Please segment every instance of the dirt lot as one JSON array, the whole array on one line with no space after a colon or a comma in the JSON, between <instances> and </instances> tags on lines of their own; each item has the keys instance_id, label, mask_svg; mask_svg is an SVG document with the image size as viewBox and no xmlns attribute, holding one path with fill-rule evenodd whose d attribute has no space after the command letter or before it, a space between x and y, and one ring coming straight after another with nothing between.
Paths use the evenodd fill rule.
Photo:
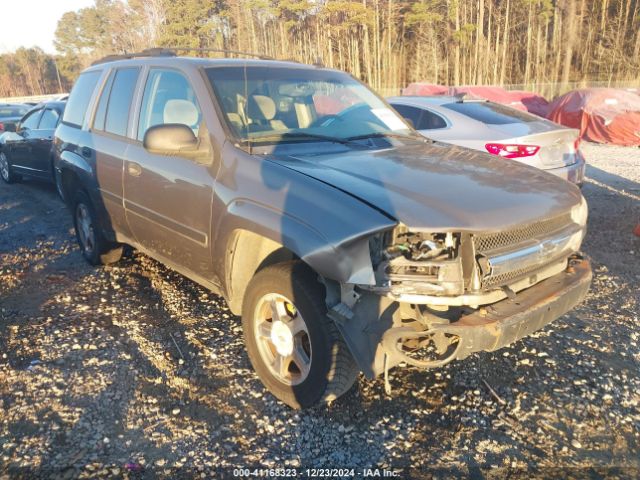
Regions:
<instances>
[{"instance_id":1,"label":"dirt lot","mask_svg":"<svg viewBox=\"0 0 640 480\"><path fill-rule=\"evenodd\" d=\"M633 478L640 474L640 329L639 325L640 239L630 233L640 217L640 149L585 145L584 150L590 164L584 192L590 204L589 231L584 250L593 258L594 282L586 302L539 333L495 353L479 354L436 371L398 370L392 371L393 396L386 397L382 381L361 380L355 389L329 407L296 413L268 396L253 373L243 347L239 319L228 313L223 300L143 255L135 253L113 267L91 268L83 262L74 242L69 215L49 185L33 181L0 188L0 477L39 475L81 477L230 476L234 467L383 467L395 469L404 477L436 476L509 477L527 472L527 477L596 477L602 474Z\"/></svg>"}]
</instances>

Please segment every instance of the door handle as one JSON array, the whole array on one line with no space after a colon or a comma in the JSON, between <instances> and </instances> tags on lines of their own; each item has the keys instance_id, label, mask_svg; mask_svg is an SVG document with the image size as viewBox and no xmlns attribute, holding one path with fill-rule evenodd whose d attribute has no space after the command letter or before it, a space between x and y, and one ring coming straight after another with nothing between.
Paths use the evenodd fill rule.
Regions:
<instances>
[{"instance_id":1,"label":"door handle","mask_svg":"<svg viewBox=\"0 0 640 480\"><path fill-rule=\"evenodd\" d=\"M140 176L142 172L142 169L140 165L134 162L128 162L127 166L127 170L129 174L130 175L136 177Z\"/></svg>"}]
</instances>

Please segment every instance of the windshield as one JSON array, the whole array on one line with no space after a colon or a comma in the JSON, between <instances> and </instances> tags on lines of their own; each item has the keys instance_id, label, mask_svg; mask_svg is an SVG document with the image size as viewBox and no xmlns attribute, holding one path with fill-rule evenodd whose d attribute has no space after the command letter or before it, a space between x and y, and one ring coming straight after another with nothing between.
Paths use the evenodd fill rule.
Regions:
<instances>
[{"instance_id":1,"label":"windshield","mask_svg":"<svg viewBox=\"0 0 640 480\"><path fill-rule=\"evenodd\" d=\"M0 108L0 118L15 117L21 117L28 111L28 107L10 106L4 106Z\"/></svg>"},{"instance_id":2,"label":"windshield","mask_svg":"<svg viewBox=\"0 0 640 480\"><path fill-rule=\"evenodd\" d=\"M413 132L401 117L365 86L345 73L319 69L242 66L208 68L207 74L227 121L237 138L248 143L271 143L313 141L334 141L342 143L358 139L380 136L412 136Z\"/></svg>"}]
</instances>

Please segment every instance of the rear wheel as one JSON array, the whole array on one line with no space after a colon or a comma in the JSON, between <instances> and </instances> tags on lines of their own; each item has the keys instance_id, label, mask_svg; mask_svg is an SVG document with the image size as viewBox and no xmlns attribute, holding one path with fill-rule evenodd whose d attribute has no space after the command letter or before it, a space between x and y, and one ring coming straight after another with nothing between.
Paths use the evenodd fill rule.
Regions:
<instances>
[{"instance_id":1,"label":"rear wheel","mask_svg":"<svg viewBox=\"0 0 640 480\"><path fill-rule=\"evenodd\" d=\"M98 226L96 213L86 193L79 191L76 195L73 209L74 215L74 224L76 233L76 237L84 257L90 264L95 265L108 264L116 262L121 258L123 251L123 246L107 241Z\"/></svg>"},{"instance_id":2,"label":"rear wheel","mask_svg":"<svg viewBox=\"0 0 640 480\"><path fill-rule=\"evenodd\" d=\"M4 182L9 184L21 181L21 176L14 173L8 156L4 152L0 152L0 176Z\"/></svg>"},{"instance_id":3,"label":"rear wheel","mask_svg":"<svg viewBox=\"0 0 640 480\"><path fill-rule=\"evenodd\" d=\"M313 271L300 261L292 261L270 266L257 273L248 286L243 305L242 319L245 342L250 360L261 381L273 395L293 408L302 408L332 401L348 391L357 378L358 368L345 343L332 320L327 317L323 288Z\"/></svg>"}]
</instances>

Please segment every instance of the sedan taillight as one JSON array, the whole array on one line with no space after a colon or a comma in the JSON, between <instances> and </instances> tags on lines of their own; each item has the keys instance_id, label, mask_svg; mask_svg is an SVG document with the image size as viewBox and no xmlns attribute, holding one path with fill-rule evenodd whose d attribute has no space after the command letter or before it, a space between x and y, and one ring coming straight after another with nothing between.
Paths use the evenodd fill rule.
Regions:
<instances>
[{"instance_id":1,"label":"sedan taillight","mask_svg":"<svg viewBox=\"0 0 640 480\"><path fill-rule=\"evenodd\" d=\"M1 121L0 123L0 132L3 132L5 129L4 125Z\"/></svg>"},{"instance_id":2,"label":"sedan taillight","mask_svg":"<svg viewBox=\"0 0 640 480\"><path fill-rule=\"evenodd\" d=\"M540 146L529 145L503 144L495 143L488 143L484 146L489 153L506 158L519 158L533 156L540 150Z\"/></svg>"}]
</instances>

